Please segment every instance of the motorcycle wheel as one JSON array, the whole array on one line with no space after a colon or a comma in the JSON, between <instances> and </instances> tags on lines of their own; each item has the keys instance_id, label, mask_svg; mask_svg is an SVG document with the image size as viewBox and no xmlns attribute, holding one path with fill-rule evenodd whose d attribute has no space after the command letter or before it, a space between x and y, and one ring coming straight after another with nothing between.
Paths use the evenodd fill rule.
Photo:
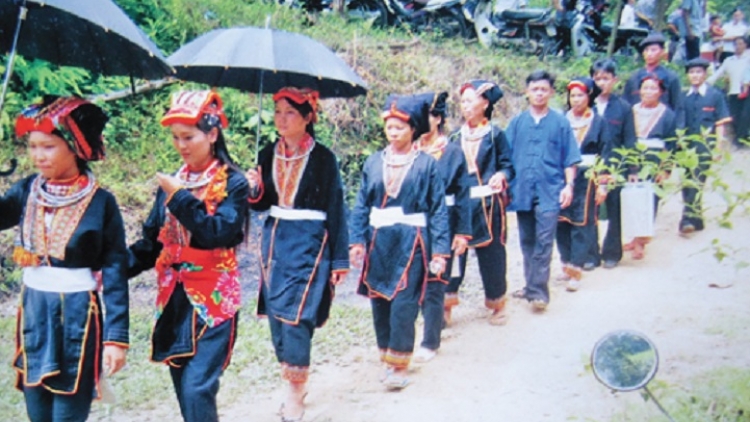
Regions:
<instances>
[{"instance_id":1,"label":"motorcycle wheel","mask_svg":"<svg viewBox=\"0 0 750 422\"><path fill-rule=\"evenodd\" d=\"M347 15L350 19L372 21L372 26L380 28L387 26L390 22L388 11L384 3L380 0L353 0L347 7Z\"/></svg>"},{"instance_id":2,"label":"motorcycle wheel","mask_svg":"<svg viewBox=\"0 0 750 422\"><path fill-rule=\"evenodd\" d=\"M541 29L532 29L529 35L530 39L524 42L521 48L522 52L525 54L538 56L540 60L544 60L550 51L552 41L543 28Z\"/></svg>"},{"instance_id":3,"label":"motorcycle wheel","mask_svg":"<svg viewBox=\"0 0 750 422\"><path fill-rule=\"evenodd\" d=\"M452 7L445 11L445 13L435 18L432 24L433 29L440 32L445 38L462 37L469 40L473 35L473 30L469 28L460 9Z\"/></svg>"}]
</instances>

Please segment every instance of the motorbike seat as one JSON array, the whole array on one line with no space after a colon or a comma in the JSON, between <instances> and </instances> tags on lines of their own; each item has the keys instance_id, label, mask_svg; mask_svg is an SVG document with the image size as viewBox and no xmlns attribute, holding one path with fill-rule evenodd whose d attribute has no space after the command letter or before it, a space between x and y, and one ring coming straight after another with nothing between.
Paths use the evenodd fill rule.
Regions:
<instances>
[{"instance_id":1,"label":"motorbike seat","mask_svg":"<svg viewBox=\"0 0 750 422\"><path fill-rule=\"evenodd\" d=\"M644 37L649 34L649 30L645 28L637 27L629 27L625 28L621 27L618 27L618 37L624 37L622 38L633 37ZM611 22L607 22L602 24L601 29L604 34L608 35L612 33L613 26Z\"/></svg>"},{"instance_id":2,"label":"motorbike seat","mask_svg":"<svg viewBox=\"0 0 750 422\"><path fill-rule=\"evenodd\" d=\"M539 8L526 8L524 9L508 9L501 12L501 18L505 20L531 20L538 19L542 18L548 14L549 9Z\"/></svg>"}]
</instances>

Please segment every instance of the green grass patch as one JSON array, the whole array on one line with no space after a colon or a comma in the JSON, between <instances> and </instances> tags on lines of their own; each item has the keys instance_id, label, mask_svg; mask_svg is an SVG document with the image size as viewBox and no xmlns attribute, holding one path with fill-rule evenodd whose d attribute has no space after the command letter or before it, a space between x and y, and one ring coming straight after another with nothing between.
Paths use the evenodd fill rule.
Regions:
<instances>
[{"instance_id":1,"label":"green grass patch","mask_svg":"<svg viewBox=\"0 0 750 422\"><path fill-rule=\"evenodd\" d=\"M705 422L743 422L750 421L750 368L724 367L710 370L696 376L683 383L677 384L670 384L660 381L654 381L649 386L653 394L676 421ZM643 392L644 401L643 405L629 405L627 409L613 417L611 422L661 422L666 420L655 404L650 402Z\"/></svg>"}]
</instances>

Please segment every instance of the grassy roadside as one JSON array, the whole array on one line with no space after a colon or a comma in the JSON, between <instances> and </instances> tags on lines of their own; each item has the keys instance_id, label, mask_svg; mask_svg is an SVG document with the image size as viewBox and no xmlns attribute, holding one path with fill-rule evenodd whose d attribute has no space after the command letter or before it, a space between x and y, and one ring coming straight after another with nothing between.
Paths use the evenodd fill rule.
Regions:
<instances>
[{"instance_id":1,"label":"grassy roadside","mask_svg":"<svg viewBox=\"0 0 750 422\"><path fill-rule=\"evenodd\" d=\"M656 380L649 383L649 388L673 418L676 421L707 422L739 422L750 421L750 368L718 367L698 374L683 383L670 384ZM667 420L650 399L642 393L643 402L629 404L626 409L612 417L611 422L662 422ZM635 392L622 394L639 394Z\"/></svg>"}]
</instances>

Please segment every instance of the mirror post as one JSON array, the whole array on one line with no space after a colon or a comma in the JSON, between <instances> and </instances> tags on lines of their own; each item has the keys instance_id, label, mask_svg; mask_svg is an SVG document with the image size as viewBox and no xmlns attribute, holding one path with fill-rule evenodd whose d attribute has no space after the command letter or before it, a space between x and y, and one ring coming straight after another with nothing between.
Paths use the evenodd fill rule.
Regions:
<instances>
[{"instance_id":1,"label":"mirror post","mask_svg":"<svg viewBox=\"0 0 750 422\"><path fill-rule=\"evenodd\" d=\"M675 422L675 421L669 414L666 410L660 403L647 387L645 384L642 388L643 388L651 399L656 405L659 409L671 422Z\"/></svg>"}]
</instances>

